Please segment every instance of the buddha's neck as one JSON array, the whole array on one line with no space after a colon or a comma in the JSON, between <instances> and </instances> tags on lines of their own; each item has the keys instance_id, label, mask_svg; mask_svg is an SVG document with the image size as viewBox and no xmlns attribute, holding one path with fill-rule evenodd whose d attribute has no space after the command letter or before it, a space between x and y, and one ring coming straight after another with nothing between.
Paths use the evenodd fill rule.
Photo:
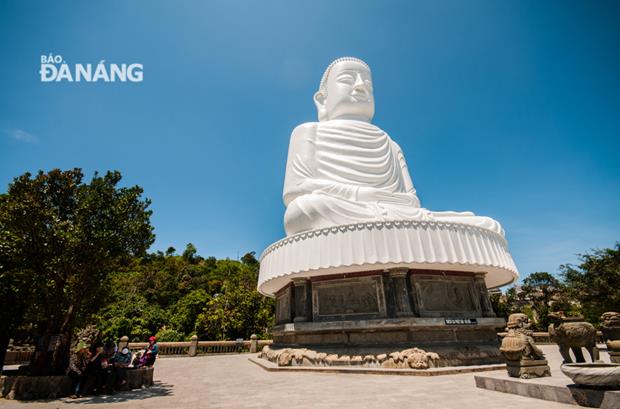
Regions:
<instances>
[{"instance_id":1,"label":"buddha's neck","mask_svg":"<svg viewBox=\"0 0 620 409\"><path fill-rule=\"evenodd\" d=\"M346 114L344 115L340 115L336 117L330 118L328 119L331 120L350 120L363 122L370 123L370 119L366 117L357 115L350 115Z\"/></svg>"}]
</instances>

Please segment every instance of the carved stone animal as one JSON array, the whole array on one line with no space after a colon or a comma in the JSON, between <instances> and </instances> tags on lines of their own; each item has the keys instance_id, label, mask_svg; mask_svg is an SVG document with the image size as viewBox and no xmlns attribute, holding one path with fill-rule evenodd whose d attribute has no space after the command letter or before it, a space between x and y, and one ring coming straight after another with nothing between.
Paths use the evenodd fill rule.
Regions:
<instances>
[{"instance_id":1,"label":"carved stone animal","mask_svg":"<svg viewBox=\"0 0 620 409\"><path fill-rule=\"evenodd\" d=\"M577 362L585 362L581 347L586 348L591 358L592 362L599 360L599 353L596 344L596 330L593 325L587 322L583 321L583 318L571 317L566 317L561 314L556 313L552 313L548 316L556 323L549 326L548 330L551 340L557 343L565 363L573 363L569 351L572 350Z\"/></svg>"},{"instance_id":2,"label":"carved stone animal","mask_svg":"<svg viewBox=\"0 0 620 409\"><path fill-rule=\"evenodd\" d=\"M620 340L620 313L616 312L604 312L600 318L601 320L601 330L605 341L609 341Z\"/></svg>"},{"instance_id":3,"label":"carved stone animal","mask_svg":"<svg viewBox=\"0 0 620 409\"><path fill-rule=\"evenodd\" d=\"M509 361L534 360L544 360L544 353L536 346L529 330L530 325L527 315L520 313L510 314L506 329L509 333L503 338L500 350L505 359Z\"/></svg>"}]
</instances>

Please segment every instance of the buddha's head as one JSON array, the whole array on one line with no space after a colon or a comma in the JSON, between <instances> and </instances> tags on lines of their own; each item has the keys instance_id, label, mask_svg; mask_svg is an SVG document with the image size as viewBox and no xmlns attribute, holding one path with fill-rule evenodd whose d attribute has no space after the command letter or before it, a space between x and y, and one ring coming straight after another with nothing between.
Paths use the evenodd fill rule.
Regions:
<instances>
[{"instance_id":1,"label":"buddha's head","mask_svg":"<svg viewBox=\"0 0 620 409\"><path fill-rule=\"evenodd\" d=\"M323 75L320 85L320 89L314 94L314 101L317 106L319 121L324 121L334 119L352 119L370 122L374 115L374 99L370 67L362 60L351 57L343 57L332 62L328 67Z\"/></svg>"}]
</instances>

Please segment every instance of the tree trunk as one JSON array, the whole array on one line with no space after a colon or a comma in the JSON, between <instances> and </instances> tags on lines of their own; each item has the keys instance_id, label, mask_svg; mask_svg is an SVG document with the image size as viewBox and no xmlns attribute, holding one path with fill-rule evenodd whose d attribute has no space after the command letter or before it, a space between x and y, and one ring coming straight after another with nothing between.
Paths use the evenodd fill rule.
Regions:
<instances>
[{"instance_id":1,"label":"tree trunk","mask_svg":"<svg viewBox=\"0 0 620 409\"><path fill-rule=\"evenodd\" d=\"M64 332L66 333L60 334L60 338L53 352L51 363L51 369L53 373L59 375L64 374L69 364L70 355L71 339L71 332Z\"/></svg>"},{"instance_id":2,"label":"tree trunk","mask_svg":"<svg viewBox=\"0 0 620 409\"><path fill-rule=\"evenodd\" d=\"M54 317L50 319L41 343L41 348L37 348L31 364L31 373L34 375L60 375L64 374L69 362L71 342L71 338L74 322L74 308L72 304L61 319ZM53 346L50 342L54 342Z\"/></svg>"},{"instance_id":3,"label":"tree trunk","mask_svg":"<svg viewBox=\"0 0 620 409\"><path fill-rule=\"evenodd\" d=\"M71 343L74 321L75 304L71 304L68 309L64 317L59 331L60 337L59 341L56 345L53 353L52 362L52 369L55 374L64 374L69 364Z\"/></svg>"},{"instance_id":4,"label":"tree trunk","mask_svg":"<svg viewBox=\"0 0 620 409\"><path fill-rule=\"evenodd\" d=\"M6 355L6 353L10 340L10 338L6 335L1 335L0 338L0 373L1 375L4 364Z\"/></svg>"}]
</instances>

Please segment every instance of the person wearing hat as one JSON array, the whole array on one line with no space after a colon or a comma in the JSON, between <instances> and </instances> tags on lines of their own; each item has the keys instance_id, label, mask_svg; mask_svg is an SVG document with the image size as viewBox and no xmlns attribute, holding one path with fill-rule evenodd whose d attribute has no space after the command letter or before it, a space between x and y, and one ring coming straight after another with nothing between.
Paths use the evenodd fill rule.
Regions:
<instances>
[{"instance_id":1,"label":"person wearing hat","mask_svg":"<svg viewBox=\"0 0 620 409\"><path fill-rule=\"evenodd\" d=\"M145 365L149 367L153 365L156 359L158 353L158 349L157 340L155 336L151 336L149 339L149 344L145 352L146 357L146 361Z\"/></svg>"},{"instance_id":2,"label":"person wearing hat","mask_svg":"<svg viewBox=\"0 0 620 409\"><path fill-rule=\"evenodd\" d=\"M72 384L72 388L73 394L70 396L74 398L80 397L83 391L85 383L86 369L87 365L91 358L88 344L83 341L80 341L72 353L70 358L70 362L67 371L67 375L71 378Z\"/></svg>"}]
</instances>

